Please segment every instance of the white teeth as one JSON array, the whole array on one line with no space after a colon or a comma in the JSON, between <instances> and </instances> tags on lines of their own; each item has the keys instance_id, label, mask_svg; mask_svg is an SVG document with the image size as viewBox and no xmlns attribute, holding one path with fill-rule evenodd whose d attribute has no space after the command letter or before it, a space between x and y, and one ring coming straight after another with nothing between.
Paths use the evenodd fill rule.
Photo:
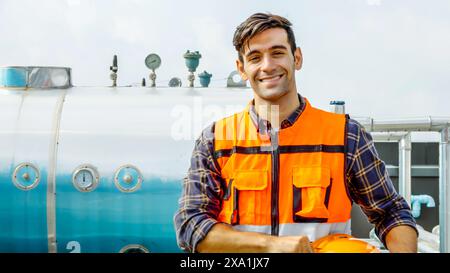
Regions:
<instances>
[{"instance_id":1,"label":"white teeth","mask_svg":"<svg viewBox=\"0 0 450 273\"><path fill-rule=\"evenodd\" d=\"M282 75L277 75L279 76L275 76L268 78L261 79L258 81L262 82L274 80L278 79L282 77Z\"/></svg>"}]
</instances>

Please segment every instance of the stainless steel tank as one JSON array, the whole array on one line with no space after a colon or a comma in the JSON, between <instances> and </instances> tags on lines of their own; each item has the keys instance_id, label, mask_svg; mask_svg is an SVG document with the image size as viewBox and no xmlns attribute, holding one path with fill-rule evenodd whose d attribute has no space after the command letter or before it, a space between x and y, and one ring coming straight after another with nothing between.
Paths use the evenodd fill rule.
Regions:
<instances>
[{"instance_id":1,"label":"stainless steel tank","mask_svg":"<svg viewBox=\"0 0 450 273\"><path fill-rule=\"evenodd\" d=\"M194 144L202 129L214 120L242 109L252 98L251 89L211 88L71 87L70 75L65 82L59 78L60 87L49 84L35 88L18 84L14 86L4 84L0 91L0 252L124 252L129 251L178 252L173 221L181 191L182 179L186 174Z\"/></svg>"}]
</instances>

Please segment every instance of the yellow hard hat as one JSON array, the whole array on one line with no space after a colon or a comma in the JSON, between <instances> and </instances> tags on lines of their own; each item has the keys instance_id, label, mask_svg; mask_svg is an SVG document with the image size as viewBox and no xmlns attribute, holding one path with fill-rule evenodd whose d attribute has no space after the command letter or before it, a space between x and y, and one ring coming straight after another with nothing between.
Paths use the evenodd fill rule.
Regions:
<instances>
[{"instance_id":1,"label":"yellow hard hat","mask_svg":"<svg viewBox=\"0 0 450 273\"><path fill-rule=\"evenodd\" d=\"M321 238L313 242L311 245L315 253L380 253L380 251L374 246L364 241L347 234L333 234Z\"/></svg>"}]
</instances>

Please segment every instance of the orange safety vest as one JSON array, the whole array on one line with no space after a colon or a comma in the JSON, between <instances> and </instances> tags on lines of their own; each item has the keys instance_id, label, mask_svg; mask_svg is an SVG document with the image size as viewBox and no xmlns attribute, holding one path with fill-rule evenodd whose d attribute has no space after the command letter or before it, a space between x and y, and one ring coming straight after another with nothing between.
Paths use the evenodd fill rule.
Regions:
<instances>
[{"instance_id":1,"label":"orange safety vest","mask_svg":"<svg viewBox=\"0 0 450 273\"><path fill-rule=\"evenodd\" d=\"M226 182L221 212L218 217L219 221L230 224L238 230L254 231L277 235L308 235L313 240L334 233L350 233L350 216L352 203L347 191L345 180L346 124L346 116L323 111L312 107L305 98L306 104L304 110L293 125L278 132L271 132L270 136L259 134L250 116L248 107L243 111L216 122L214 133L214 157L220 167L222 176Z\"/></svg>"}]
</instances>

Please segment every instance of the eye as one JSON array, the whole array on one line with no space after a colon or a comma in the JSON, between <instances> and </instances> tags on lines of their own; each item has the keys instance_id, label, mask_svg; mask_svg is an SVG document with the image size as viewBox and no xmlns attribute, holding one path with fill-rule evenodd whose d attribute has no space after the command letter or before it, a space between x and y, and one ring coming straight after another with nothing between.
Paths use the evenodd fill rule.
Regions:
<instances>
[{"instance_id":1,"label":"eye","mask_svg":"<svg viewBox=\"0 0 450 273\"><path fill-rule=\"evenodd\" d=\"M278 56L282 55L285 53L281 51L275 51L274 50L273 55Z\"/></svg>"},{"instance_id":2,"label":"eye","mask_svg":"<svg viewBox=\"0 0 450 273\"><path fill-rule=\"evenodd\" d=\"M259 61L260 57L258 56L252 56L248 58L248 61L251 62L255 62Z\"/></svg>"}]
</instances>

